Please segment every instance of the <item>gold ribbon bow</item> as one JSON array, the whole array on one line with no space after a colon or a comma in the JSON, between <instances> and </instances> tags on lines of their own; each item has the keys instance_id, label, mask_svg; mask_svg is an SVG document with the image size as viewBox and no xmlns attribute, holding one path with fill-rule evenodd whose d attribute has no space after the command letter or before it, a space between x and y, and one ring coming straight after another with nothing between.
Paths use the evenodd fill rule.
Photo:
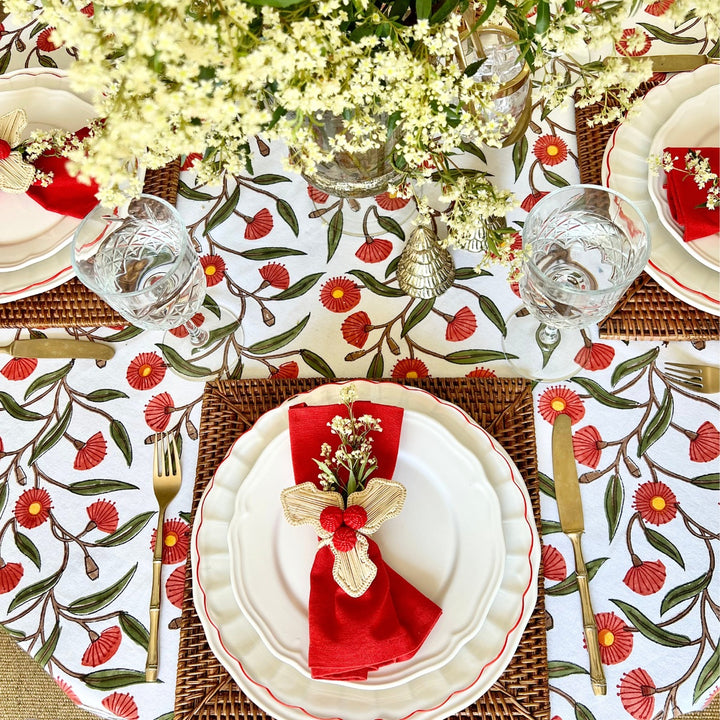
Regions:
<instances>
[{"instance_id":1,"label":"gold ribbon bow","mask_svg":"<svg viewBox=\"0 0 720 720\"><path fill-rule=\"evenodd\" d=\"M34 166L26 162L19 151L11 150L8 156L0 159L0 191L20 194L26 192L35 179L35 170ZM11 149L20 143L22 131L27 124L27 118L25 112L21 109L17 109L0 116L0 139L6 142Z\"/></svg>"},{"instance_id":2,"label":"gold ribbon bow","mask_svg":"<svg viewBox=\"0 0 720 720\"><path fill-rule=\"evenodd\" d=\"M341 493L320 490L310 481L284 489L281 493L281 501L285 517L291 525L311 524L320 538L320 547L328 546L334 555L333 578L350 597L359 597L369 588L377 574L377 567L369 558L367 536L376 532L384 521L398 515L403 507L406 495L406 488L397 482L381 478L373 478L364 490L348 495L346 509ZM357 506L363 511L349 510ZM334 512L327 508L338 508Z\"/></svg>"}]
</instances>

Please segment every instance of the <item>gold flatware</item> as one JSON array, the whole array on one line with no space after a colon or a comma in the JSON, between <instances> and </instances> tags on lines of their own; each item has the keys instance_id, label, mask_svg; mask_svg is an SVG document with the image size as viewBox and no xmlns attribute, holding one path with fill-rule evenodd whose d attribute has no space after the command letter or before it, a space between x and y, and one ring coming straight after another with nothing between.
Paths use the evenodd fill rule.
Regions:
<instances>
[{"instance_id":1,"label":"gold flatware","mask_svg":"<svg viewBox=\"0 0 720 720\"><path fill-rule=\"evenodd\" d=\"M701 393L712 394L720 392L720 367L708 365L679 363L665 362L666 373L666 377L671 381L683 387Z\"/></svg>"},{"instance_id":2,"label":"gold flatware","mask_svg":"<svg viewBox=\"0 0 720 720\"><path fill-rule=\"evenodd\" d=\"M7 354L20 358L76 358L109 359L114 355L115 349L108 345L92 342L68 339L46 338L28 339L16 340L8 345L0 347L0 353Z\"/></svg>"},{"instance_id":3,"label":"gold flatware","mask_svg":"<svg viewBox=\"0 0 720 720\"><path fill-rule=\"evenodd\" d=\"M618 58L630 66L642 59L650 59L653 72L674 72L691 71L708 64L717 64L719 60L705 55L681 54L675 55L657 55L630 57L624 57Z\"/></svg>"},{"instance_id":4,"label":"gold flatware","mask_svg":"<svg viewBox=\"0 0 720 720\"><path fill-rule=\"evenodd\" d=\"M562 414L557 416L553 426L552 449L555 491L562 531L569 537L573 547L577 581L580 595L584 632L590 660L590 674L593 691L597 695L606 695L606 682L601 661L597 628L589 591L589 582L581 545L581 536L584 530L584 518L577 471L573 450L570 416Z\"/></svg>"},{"instance_id":5,"label":"gold flatware","mask_svg":"<svg viewBox=\"0 0 720 720\"><path fill-rule=\"evenodd\" d=\"M154 441L153 468L153 487L159 510L153 561L153 574L150 607L150 630L145 675L146 682L153 682L157 680L159 655L158 640L162 559L162 552L164 544L163 529L165 513L168 504L176 495L181 485L181 467L176 441L170 439L166 433L155 434Z\"/></svg>"}]
</instances>

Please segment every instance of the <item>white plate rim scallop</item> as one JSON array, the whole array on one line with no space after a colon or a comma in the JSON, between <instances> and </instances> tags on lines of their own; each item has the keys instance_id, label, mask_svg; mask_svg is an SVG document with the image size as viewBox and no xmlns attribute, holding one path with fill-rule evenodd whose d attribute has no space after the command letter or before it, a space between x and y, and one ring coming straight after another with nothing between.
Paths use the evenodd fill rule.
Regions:
<instances>
[{"instance_id":1,"label":"white plate rim scallop","mask_svg":"<svg viewBox=\"0 0 720 720\"><path fill-rule=\"evenodd\" d=\"M81 221L77 218L63 215L47 210L23 193L16 195L4 193L0 197L0 208L6 221L0 247L2 251L0 259L0 273L18 270L54 254L71 240L74 231ZM47 130L55 128L74 131L85 125L97 115L92 105L78 97L68 89L48 88L33 85L28 87L0 91L0 115L19 106L27 112L28 124L23 132L24 140L34 129ZM36 225L33 236L27 228L26 222L29 215L34 217Z\"/></svg>"},{"instance_id":2,"label":"white plate rim scallop","mask_svg":"<svg viewBox=\"0 0 720 720\"><path fill-rule=\"evenodd\" d=\"M665 147L690 146L701 147L710 144L717 147L720 143L720 111L714 117L715 125L708 125L708 114L694 111L705 107L720 108L720 83L683 102L657 132L651 145L649 156L660 155ZM665 174L661 169L658 173L648 172L648 182L649 194L655 206L660 222L677 241L683 249L705 265L716 271L720 271L720 228L716 234L686 242L683 237L683 229L672 216L667 199L667 193L663 186ZM682 131L682 137L677 136Z\"/></svg>"},{"instance_id":3,"label":"white plate rim scallop","mask_svg":"<svg viewBox=\"0 0 720 720\"><path fill-rule=\"evenodd\" d=\"M74 276L69 245L66 245L57 252L45 259L16 271L11 271L0 274L0 304L25 298L53 288L65 282ZM22 68L0 76L0 93L6 90L37 86L53 89L70 89L68 75L62 70L51 68ZM87 98L79 94L82 99L87 100Z\"/></svg>"},{"instance_id":4,"label":"white plate rim scallop","mask_svg":"<svg viewBox=\"0 0 720 720\"><path fill-rule=\"evenodd\" d=\"M444 610L435 627L412 659L375 670L364 682L334 681L366 690L399 685L444 665L480 629L501 581L505 558L499 502L477 457L459 443L441 424L425 415L406 409L403 420L397 464L393 478L407 487L408 496L399 520L388 521L374 537L390 567L403 569L402 575ZM231 580L237 603L271 652L310 678L307 649L309 574L318 543L311 528L291 528L284 519L278 498L292 475L289 432L283 431L268 444L240 485L229 529ZM447 507L445 520L451 525L438 537L439 506ZM464 499L461 503L443 502L449 496ZM426 451L431 447L443 447L443 453ZM431 506L425 499L432 497L437 500ZM261 574L263 582L250 582ZM224 461L232 465L233 453Z\"/></svg>"},{"instance_id":5,"label":"white plate rim scallop","mask_svg":"<svg viewBox=\"0 0 720 720\"><path fill-rule=\"evenodd\" d=\"M279 720L301 720L337 717L340 703L344 720L402 720L411 717L441 719L462 709L486 692L510 663L536 602L540 546L527 488L510 457L490 435L458 407L423 390L385 382L355 381L361 398L402 406L434 417L450 429L459 441L478 456L498 497L502 511L506 553L503 579L481 630L444 666L402 686L366 692L327 681L311 681L271 654L237 605L229 578L227 530L234 508L235 478L222 471L222 462L201 498L193 526L191 553L194 604L212 651L250 699ZM291 402L305 401L320 405L337 401L338 384L328 384L296 397L262 416L234 445L242 450L241 458L249 467L265 445L265 433L277 434L274 428Z\"/></svg>"},{"instance_id":6,"label":"white plate rim scallop","mask_svg":"<svg viewBox=\"0 0 720 720\"><path fill-rule=\"evenodd\" d=\"M634 202L645 216L651 229L652 251L645 271L670 293L692 306L714 315L720 315L720 275L684 251L661 223L648 191L647 166L650 147L655 134L667 119L669 112L681 102L720 82L720 66L708 64L692 72L679 73L649 91L633 115L618 125L611 135L605 149L602 164L602 184L620 192Z\"/></svg>"}]
</instances>

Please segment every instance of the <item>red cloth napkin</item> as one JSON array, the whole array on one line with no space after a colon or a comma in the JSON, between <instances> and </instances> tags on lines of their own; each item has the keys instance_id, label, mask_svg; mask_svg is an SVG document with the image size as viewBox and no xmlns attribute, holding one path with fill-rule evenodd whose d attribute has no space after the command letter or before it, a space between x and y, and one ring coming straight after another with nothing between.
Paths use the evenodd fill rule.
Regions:
<instances>
[{"instance_id":1,"label":"red cloth napkin","mask_svg":"<svg viewBox=\"0 0 720 720\"><path fill-rule=\"evenodd\" d=\"M47 210L63 215L82 219L98 204L98 200L95 196L99 188L93 180L89 186L79 182L76 178L69 175L66 166L67 162L66 158L50 154L43 154L33 163L35 167L43 172L53 174L53 179L49 186L33 185L27 191L27 195ZM74 133L81 141L90 133L86 127Z\"/></svg>"},{"instance_id":2,"label":"red cloth napkin","mask_svg":"<svg viewBox=\"0 0 720 720\"><path fill-rule=\"evenodd\" d=\"M333 553L328 547L319 548L312 568L309 604L309 661L312 677L335 680L366 680L369 672L391 663L411 658L424 642L442 612L440 608L385 563L376 543L368 537L370 558L378 568L377 576L366 592L358 598L352 598L343 591L332 577ZM323 441L335 446L338 438L330 433L327 423L336 415L346 415L343 405L314 406L298 405L289 409L289 423L292 458L296 485L310 480L319 487L318 470L313 458L318 458ZM352 406L355 417L368 413L381 421L382 432L373 434L374 440L373 450L378 462L376 476L391 479L395 468L403 413L401 408L358 401Z\"/></svg>"},{"instance_id":3,"label":"red cloth napkin","mask_svg":"<svg viewBox=\"0 0 720 720\"><path fill-rule=\"evenodd\" d=\"M683 237L686 242L712 235L720 231L720 208L710 210L704 206L707 198L708 185L703 189L699 188L693 177L687 174L685 167L685 157L689 150L698 151L703 157L708 159L713 173L720 175L720 148L713 147L690 148L686 147L668 147L663 150L670 153L674 159L674 169L668 173L666 186L669 208L673 217L684 229Z\"/></svg>"}]
</instances>

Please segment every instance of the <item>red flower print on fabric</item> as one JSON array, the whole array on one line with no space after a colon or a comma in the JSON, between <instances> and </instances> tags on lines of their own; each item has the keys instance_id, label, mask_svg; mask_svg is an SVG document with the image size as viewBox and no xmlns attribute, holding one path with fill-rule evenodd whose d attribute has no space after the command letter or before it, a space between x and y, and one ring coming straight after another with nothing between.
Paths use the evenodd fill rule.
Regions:
<instances>
[{"instance_id":1,"label":"red flower print on fabric","mask_svg":"<svg viewBox=\"0 0 720 720\"><path fill-rule=\"evenodd\" d=\"M649 35L643 31L636 28L626 28L623 32L619 41L615 44L615 48L618 54L626 56L638 56L646 54L651 48L651 40Z\"/></svg>"},{"instance_id":2,"label":"red flower print on fabric","mask_svg":"<svg viewBox=\"0 0 720 720\"><path fill-rule=\"evenodd\" d=\"M190 529L187 523L178 519L174 519L163 522L163 537L162 560L162 564L176 564L186 560L189 547L189 534ZM154 530L151 540L151 548L154 552L156 540L157 532L158 531Z\"/></svg>"},{"instance_id":3,"label":"red flower print on fabric","mask_svg":"<svg viewBox=\"0 0 720 720\"><path fill-rule=\"evenodd\" d=\"M44 52L52 52L58 49L62 45L57 45L51 41L50 36L56 29L52 27L48 27L38 34L36 41L37 48Z\"/></svg>"},{"instance_id":4,"label":"red flower print on fabric","mask_svg":"<svg viewBox=\"0 0 720 720\"><path fill-rule=\"evenodd\" d=\"M545 579L555 581L561 581L565 579L567 575L567 569L566 562L562 554L554 546L545 544L542 548L542 559Z\"/></svg>"},{"instance_id":5,"label":"red flower print on fabric","mask_svg":"<svg viewBox=\"0 0 720 720\"><path fill-rule=\"evenodd\" d=\"M716 427L709 421L704 421L697 430L696 436L690 441L689 454L691 461L700 463L714 460L720 456L720 433Z\"/></svg>"},{"instance_id":6,"label":"red flower print on fabric","mask_svg":"<svg viewBox=\"0 0 720 720\"><path fill-rule=\"evenodd\" d=\"M655 525L661 525L671 521L677 514L677 500L671 489L665 484L661 482L648 482L639 486L635 493L633 500L633 507L640 513L643 520Z\"/></svg>"},{"instance_id":7,"label":"red flower print on fabric","mask_svg":"<svg viewBox=\"0 0 720 720\"><path fill-rule=\"evenodd\" d=\"M578 394L568 388L561 386L552 386L543 392L538 401L538 410L540 414L548 423L553 424L557 416L561 414L566 414L570 416L572 425L576 423L584 417L585 409L583 402Z\"/></svg>"},{"instance_id":8,"label":"red flower print on fabric","mask_svg":"<svg viewBox=\"0 0 720 720\"><path fill-rule=\"evenodd\" d=\"M182 325L175 328L169 330L170 334L174 336L179 338L183 338L187 337L189 333L187 329L184 325ZM198 327L202 325L205 321L205 317L203 313L198 312L191 318L191 322Z\"/></svg>"},{"instance_id":9,"label":"red flower print on fabric","mask_svg":"<svg viewBox=\"0 0 720 720\"><path fill-rule=\"evenodd\" d=\"M180 565L175 568L167 579L165 589L168 600L176 607L182 608L185 579L185 565Z\"/></svg>"},{"instance_id":10,"label":"red flower print on fabric","mask_svg":"<svg viewBox=\"0 0 720 720\"><path fill-rule=\"evenodd\" d=\"M307 185L307 193L311 200L319 204L324 204L329 198L329 194L322 191L318 189L311 185Z\"/></svg>"},{"instance_id":11,"label":"red flower print on fabric","mask_svg":"<svg viewBox=\"0 0 720 720\"><path fill-rule=\"evenodd\" d=\"M670 8L674 4L674 0L658 0L657 2L653 2L645 6L644 11L652 16L659 17L665 14Z\"/></svg>"},{"instance_id":12,"label":"red flower print on fabric","mask_svg":"<svg viewBox=\"0 0 720 720\"><path fill-rule=\"evenodd\" d=\"M663 587L666 577L666 569L664 564L660 560L644 562L635 557L633 560L633 565L627 572L623 580L624 584L637 594L645 596L651 595L659 591Z\"/></svg>"},{"instance_id":13,"label":"red flower print on fabric","mask_svg":"<svg viewBox=\"0 0 720 720\"><path fill-rule=\"evenodd\" d=\"M324 307L333 312L340 313L347 312L356 306L361 301L361 294L359 289L355 283L347 278L341 277L336 277L327 281L322 287L320 293L320 301Z\"/></svg>"},{"instance_id":14,"label":"red flower print on fabric","mask_svg":"<svg viewBox=\"0 0 720 720\"><path fill-rule=\"evenodd\" d=\"M174 408L174 403L173 399L169 393L164 392L151 398L146 407L144 413L145 420L148 426L153 430L157 432L163 432L167 427L170 421L171 414Z\"/></svg>"},{"instance_id":15,"label":"red flower print on fabric","mask_svg":"<svg viewBox=\"0 0 720 720\"><path fill-rule=\"evenodd\" d=\"M590 425L580 429L573 434L573 449L576 460L584 465L593 468L597 468L601 455L601 448L600 444L604 445L599 432L596 427Z\"/></svg>"},{"instance_id":16,"label":"red flower print on fabric","mask_svg":"<svg viewBox=\"0 0 720 720\"><path fill-rule=\"evenodd\" d=\"M264 237L270 233L273 228L274 222L271 213L267 208L263 208L254 215L247 223L244 235L245 239L254 240Z\"/></svg>"},{"instance_id":17,"label":"red flower print on fabric","mask_svg":"<svg viewBox=\"0 0 720 720\"><path fill-rule=\"evenodd\" d=\"M34 358L11 358L0 371L1 374L11 381L20 381L29 377L36 368L38 364L38 360Z\"/></svg>"},{"instance_id":18,"label":"red flower print on fabric","mask_svg":"<svg viewBox=\"0 0 720 720\"><path fill-rule=\"evenodd\" d=\"M405 358L398 361L393 368L391 374L391 378L404 378L411 379L429 377L429 372L427 367L424 362L416 358Z\"/></svg>"},{"instance_id":19,"label":"red flower print on fabric","mask_svg":"<svg viewBox=\"0 0 720 720\"><path fill-rule=\"evenodd\" d=\"M32 488L22 493L16 502L14 510L15 517L20 525L25 528L31 529L43 524L48 519L52 504L50 495L45 489L37 488Z\"/></svg>"},{"instance_id":20,"label":"red flower print on fabric","mask_svg":"<svg viewBox=\"0 0 720 720\"><path fill-rule=\"evenodd\" d=\"M385 260L390 254L393 248L392 242L383 238L372 238L368 237L356 251L355 256L362 261L366 263L376 263Z\"/></svg>"},{"instance_id":21,"label":"red flower print on fabric","mask_svg":"<svg viewBox=\"0 0 720 720\"><path fill-rule=\"evenodd\" d=\"M103 499L94 502L85 509L90 520L101 532L110 533L114 532L117 528L119 519L118 512L113 502Z\"/></svg>"},{"instance_id":22,"label":"red flower print on fabric","mask_svg":"<svg viewBox=\"0 0 720 720\"><path fill-rule=\"evenodd\" d=\"M478 367L473 369L473 370L466 374L466 377L479 378L491 378L497 376L495 371L488 368Z\"/></svg>"},{"instance_id":23,"label":"red flower print on fabric","mask_svg":"<svg viewBox=\"0 0 720 720\"><path fill-rule=\"evenodd\" d=\"M533 153L536 157L543 165L552 166L560 164L567 159L567 145L564 140L556 136L548 135L544 135L537 139L533 147Z\"/></svg>"},{"instance_id":24,"label":"red flower print on fabric","mask_svg":"<svg viewBox=\"0 0 720 720\"><path fill-rule=\"evenodd\" d=\"M477 328L477 321L475 316L468 306L464 306L449 320L446 329L445 337L447 341L456 342L465 340L472 336Z\"/></svg>"},{"instance_id":25,"label":"red flower print on fabric","mask_svg":"<svg viewBox=\"0 0 720 720\"><path fill-rule=\"evenodd\" d=\"M268 286L283 290L288 288L290 283L290 277L288 271L283 264L273 262L265 265L258 270L263 280L261 290Z\"/></svg>"},{"instance_id":26,"label":"red flower print on fabric","mask_svg":"<svg viewBox=\"0 0 720 720\"><path fill-rule=\"evenodd\" d=\"M375 197L375 203L383 209L387 211L395 211L403 208L410 202L409 198L400 197L387 191Z\"/></svg>"},{"instance_id":27,"label":"red flower print on fabric","mask_svg":"<svg viewBox=\"0 0 720 720\"><path fill-rule=\"evenodd\" d=\"M365 311L359 311L347 317L343 322L341 326L341 332L344 339L348 344L358 348L362 348L368 339L370 330L372 326L370 319Z\"/></svg>"},{"instance_id":28,"label":"red flower print on fabric","mask_svg":"<svg viewBox=\"0 0 720 720\"><path fill-rule=\"evenodd\" d=\"M93 435L83 444L79 448L76 455L73 466L77 470L87 470L96 467L105 457L107 453L107 443L101 431L99 431Z\"/></svg>"},{"instance_id":29,"label":"red flower print on fabric","mask_svg":"<svg viewBox=\"0 0 720 720\"><path fill-rule=\"evenodd\" d=\"M131 387L137 390L148 390L154 387L162 381L166 373L166 365L162 358L155 352L145 352L137 355L129 364L126 374L126 378Z\"/></svg>"},{"instance_id":30,"label":"red flower print on fabric","mask_svg":"<svg viewBox=\"0 0 720 720\"><path fill-rule=\"evenodd\" d=\"M654 695L656 687L652 679L644 669L638 667L624 675L619 684L619 694L623 707L636 720L650 720L654 710Z\"/></svg>"},{"instance_id":31,"label":"red flower print on fabric","mask_svg":"<svg viewBox=\"0 0 720 720\"><path fill-rule=\"evenodd\" d=\"M299 374L299 367L296 361L289 361L282 364L274 370L271 370L270 377L277 378L297 378Z\"/></svg>"},{"instance_id":32,"label":"red flower print on fabric","mask_svg":"<svg viewBox=\"0 0 720 720\"><path fill-rule=\"evenodd\" d=\"M592 371L604 369L610 366L615 354L615 349L607 344L597 343L593 343L588 341L580 350L575 357L575 362L582 367L588 370Z\"/></svg>"},{"instance_id":33,"label":"red flower print on fabric","mask_svg":"<svg viewBox=\"0 0 720 720\"><path fill-rule=\"evenodd\" d=\"M122 638L121 629L117 626L113 626L102 631L100 635L94 640L90 644L84 653L81 662L82 665L88 667L95 667L109 661L116 653L119 648Z\"/></svg>"},{"instance_id":34,"label":"red flower print on fabric","mask_svg":"<svg viewBox=\"0 0 720 720\"><path fill-rule=\"evenodd\" d=\"M123 693L115 692L102 700L102 705L108 710L122 720L139 720L139 714L136 702L132 696L128 693Z\"/></svg>"},{"instance_id":35,"label":"red flower print on fabric","mask_svg":"<svg viewBox=\"0 0 720 720\"><path fill-rule=\"evenodd\" d=\"M192 169L196 161L202 159L202 154L194 152L187 155L181 166L181 171L187 171Z\"/></svg>"},{"instance_id":36,"label":"red flower print on fabric","mask_svg":"<svg viewBox=\"0 0 720 720\"><path fill-rule=\"evenodd\" d=\"M65 694L74 704L79 705L82 703L79 697L68 683L64 680L56 676L54 679L56 683Z\"/></svg>"},{"instance_id":37,"label":"red flower print on fabric","mask_svg":"<svg viewBox=\"0 0 720 720\"><path fill-rule=\"evenodd\" d=\"M527 212L535 206L538 201L550 193L543 191L541 192L534 192L526 196L522 201L520 207Z\"/></svg>"},{"instance_id":38,"label":"red flower print on fabric","mask_svg":"<svg viewBox=\"0 0 720 720\"><path fill-rule=\"evenodd\" d=\"M91 2L81 8L80 12L88 17L93 17L94 15L94 4Z\"/></svg>"},{"instance_id":39,"label":"red flower print on fabric","mask_svg":"<svg viewBox=\"0 0 720 720\"><path fill-rule=\"evenodd\" d=\"M0 594L4 594L10 592L18 585L24 574L24 569L22 565L15 562L6 563L0 558Z\"/></svg>"},{"instance_id":40,"label":"red flower print on fabric","mask_svg":"<svg viewBox=\"0 0 720 720\"><path fill-rule=\"evenodd\" d=\"M203 268L207 286L212 287L220 283L225 276L226 264L223 258L217 255L205 255L200 258L200 262Z\"/></svg>"},{"instance_id":41,"label":"red flower print on fabric","mask_svg":"<svg viewBox=\"0 0 720 720\"><path fill-rule=\"evenodd\" d=\"M620 663L627 659L633 650L633 636L625 622L615 614L610 612L597 613L595 617L598 633L598 638L601 658L603 665L611 665Z\"/></svg>"}]
</instances>

